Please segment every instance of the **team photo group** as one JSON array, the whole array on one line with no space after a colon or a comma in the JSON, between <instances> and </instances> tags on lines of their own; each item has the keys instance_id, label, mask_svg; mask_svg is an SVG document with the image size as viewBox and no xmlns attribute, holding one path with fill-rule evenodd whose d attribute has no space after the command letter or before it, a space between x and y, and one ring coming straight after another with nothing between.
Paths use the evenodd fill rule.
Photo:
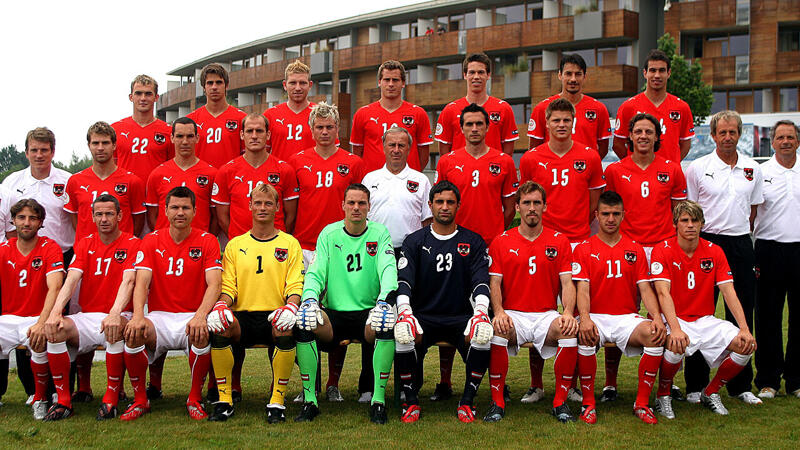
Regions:
<instances>
[{"instance_id":1,"label":"team photo group","mask_svg":"<svg viewBox=\"0 0 800 450\"><path fill-rule=\"evenodd\" d=\"M287 65L283 85L288 101L251 115L227 103L228 73L221 64L207 64L199 76L206 104L169 124L154 117L159 85L151 76L139 75L131 82L132 115L115 123L95 122L86 133L92 166L73 175L53 165L56 137L46 126L29 131L24 144L29 167L9 175L0 186L1 262L0 397L6 392L10 354L16 355L17 371L36 420L55 421L71 417L75 402L95 402L90 380L94 351L105 351L106 385L95 417L133 421L151 412L151 402L162 397L162 372L167 352L178 350L188 354L190 386L185 408L191 420L234 421L235 404L242 399L242 370L247 348L267 347L272 374L265 419L270 423L319 420L321 400L343 402L339 381L347 349L361 348L358 402L368 404L368 418L379 425L389 421L387 384L393 376L400 422L422 420L423 361L431 347L438 347L440 379L430 401L448 401L454 394L450 375L456 351L465 363L463 392L452 410L461 422L504 420L509 399L509 359L527 348L531 382L521 401L529 404L553 397L546 409L559 422L598 423L597 402L618 402L617 375L622 355L639 358L637 395L623 406L645 424L676 418L673 401L696 403L725 416L722 387L733 400L754 406L777 396L784 379L786 395L800 398L797 322L790 322L784 358L784 303L797 304L800 287L800 170L797 164L798 126L787 119L776 122L769 136L774 155L762 165L736 149L744 125L736 111L719 111L709 121L715 150L682 166L694 136L694 119L688 104L667 92L671 59L653 49L642 67L646 88L610 114L603 103L582 93L588 67L580 55L564 54L558 72L562 92L535 103L528 126L529 149L515 161L512 153L520 134L510 104L487 93L493 62L483 53L468 54L462 66L467 95L446 105L433 127L425 110L402 99L407 71L399 61L387 60L376 70L380 99L356 110L347 143L339 143L340 124L348 122L334 104L310 102L311 69L299 60ZM302 388L291 416L287 409L290 380L299 376ZM604 352L605 379L596 396L597 352ZM476 396L487 372L491 402L478 406ZM552 358L555 386L543 384L544 361ZM723 298L725 320L715 316L718 294ZM604 167L602 161L610 149L620 160ZM433 141L438 141L438 160L430 164ZM679 371L684 370L685 391L676 386ZM435 166L433 182L421 171ZM320 352L327 353L327 367L320 368Z\"/></svg>"}]
</instances>

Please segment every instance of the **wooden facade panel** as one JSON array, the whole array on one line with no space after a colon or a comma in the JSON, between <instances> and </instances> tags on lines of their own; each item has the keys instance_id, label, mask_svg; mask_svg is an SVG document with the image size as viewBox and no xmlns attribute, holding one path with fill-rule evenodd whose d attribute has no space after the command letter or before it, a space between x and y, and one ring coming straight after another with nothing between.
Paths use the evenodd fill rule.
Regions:
<instances>
[{"instance_id":1,"label":"wooden facade panel","mask_svg":"<svg viewBox=\"0 0 800 450\"><path fill-rule=\"evenodd\" d=\"M444 81L437 81L430 83L407 85L405 89L405 97L409 102L426 107L431 106L439 106L444 105L460 97L463 97L465 93L465 82L462 80L448 80Z\"/></svg>"},{"instance_id":2,"label":"wooden facade panel","mask_svg":"<svg viewBox=\"0 0 800 450\"><path fill-rule=\"evenodd\" d=\"M335 52L337 66L339 71L359 69L369 67L376 67L381 64L382 44L381 43L354 47Z\"/></svg>"},{"instance_id":3,"label":"wooden facade panel","mask_svg":"<svg viewBox=\"0 0 800 450\"><path fill-rule=\"evenodd\" d=\"M178 104L189 102L195 98L196 89L196 85L193 81L192 83L188 83L175 89L170 90L163 93L159 96L159 103L161 108Z\"/></svg>"},{"instance_id":4,"label":"wooden facade panel","mask_svg":"<svg viewBox=\"0 0 800 450\"><path fill-rule=\"evenodd\" d=\"M520 47L521 43L522 23L509 24L472 29L467 31L467 51L469 52L501 50Z\"/></svg>"},{"instance_id":5,"label":"wooden facade panel","mask_svg":"<svg viewBox=\"0 0 800 450\"><path fill-rule=\"evenodd\" d=\"M431 58L434 54L437 58L441 57L458 54L458 32L451 32L437 35L422 36L408 39L385 42L381 44L382 62L391 59L398 60L404 62L417 61Z\"/></svg>"},{"instance_id":6,"label":"wooden facade panel","mask_svg":"<svg viewBox=\"0 0 800 450\"><path fill-rule=\"evenodd\" d=\"M603 35L605 38L618 37L624 37L634 39L638 39L638 13L625 10L608 11L603 13Z\"/></svg>"}]
</instances>

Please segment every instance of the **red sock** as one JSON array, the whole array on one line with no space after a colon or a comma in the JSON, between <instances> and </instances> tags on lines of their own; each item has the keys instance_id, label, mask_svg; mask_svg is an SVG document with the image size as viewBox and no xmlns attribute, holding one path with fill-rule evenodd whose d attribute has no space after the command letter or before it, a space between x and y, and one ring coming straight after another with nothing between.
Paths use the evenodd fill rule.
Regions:
<instances>
[{"instance_id":1,"label":"red sock","mask_svg":"<svg viewBox=\"0 0 800 450\"><path fill-rule=\"evenodd\" d=\"M707 396L718 392L722 386L728 383L729 380L737 375L744 367L732 359L731 354L724 359L717 372L704 391ZM745 362L746 365L747 358Z\"/></svg>"},{"instance_id":2,"label":"red sock","mask_svg":"<svg viewBox=\"0 0 800 450\"><path fill-rule=\"evenodd\" d=\"M535 349L531 348L529 352L529 365L531 377L531 382L530 387L535 388L543 388L543 378L542 380L543 373L544 361Z\"/></svg>"},{"instance_id":3,"label":"red sock","mask_svg":"<svg viewBox=\"0 0 800 450\"><path fill-rule=\"evenodd\" d=\"M347 352L347 346L338 346L328 353L328 379L326 384L326 388L332 386L338 386Z\"/></svg>"},{"instance_id":4,"label":"red sock","mask_svg":"<svg viewBox=\"0 0 800 450\"><path fill-rule=\"evenodd\" d=\"M120 389L125 370L123 353L107 353L106 354L107 382L107 388L102 400L102 402L116 406L119 400Z\"/></svg>"},{"instance_id":5,"label":"red sock","mask_svg":"<svg viewBox=\"0 0 800 450\"><path fill-rule=\"evenodd\" d=\"M91 382L91 372L93 360L95 352L92 351L84 354L78 355L75 361L76 365L78 382L78 391L92 393Z\"/></svg>"},{"instance_id":6,"label":"red sock","mask_svg":"<svg viewBox=\"0 0 800 450\"><path fill-rule=\"evenodd\" d=\"M66 343L60 343L62 347L58 349L58 353L52 352L52 346L59 346L59 344L52 344L48 343L48 357L50 370L58 398L58 403L68 407L72 407L71 400L71 395L69 381L69 376L71 363L69 354L66 350ZM59 351L63 348L63 352Z\"/></svg>"},{"instance_id":7,"label":"red sock","mask_svg":"<svg viewBox=\"0 0 800 450\"><path fill-rule=\"evenodd\" d=\"M202 402L202 391L206 376L209 372L211 364L210 346L203 349L197 349L192 345L189 354L189 363L191 374L191 390L187 402ZM205 353L198 355L195 351L205 351Z\"/></svg>"},{"instance_id":8,"label":"red sock","mask_svg":"<svg viewBox=\"0 0 800 450\"><path fill-rule=\"evenodd\" d=\"M127 345L124 354L124 365L126 366L130 380L134 393L134 403L140 405L146 405L148 402L146 391L146 377L148 366L148 360L144 350L144 345L139 350L132 353L128 351Z\"/></svg>"},{"instance_id":9,"label":"red sock","mask_svg":"<svg viewBox=\"0 0 800 450\"><path fill-rule=\"evenodd\" d=\"M214 371L213 366L209 366L208 375L207 391L209 391L217 388L216 377Z\"/></svg>"},{"instance_id":10,"label":"red sock","mask_svg":"<svg viewBox=\"0 0 800 450\"><path fill-rule=\"evenodd\" d=\"M166 357L166 353L165 353L153 362L149 367L149 384L155 388L160 390L162 385L162 375Z\"/></svg>"},{"instance_id":11,"label":"red sock","mask_svg":"<svg viewBox=\"0 0 800 450\"><path fill-rule=\"evenodd\" d=\"M493 338L490 353L489 375L492 401L502 408L505 408L504 391L505 381L509 365L509 361L507 345L507 341L501 338ZM496 342L501 339L506 343Z\"/></svg>"},{"instance_id":12,"label":"red sock","mask_svg":"<svg viewBox=\"0 0 800 450\"><path fill-rule=\"evenodd\" d=\"M596 401L594 393L594 388L597 365L596 355L593 348L590 350L592 351L591 355L586 355L579 353L577 357L577 367L579 372L580 384L583 398L582 405L593 407L596 405Z\"/></svg>"},{"instance_id":13,"label":"red sock","mask_svg":"<svg viewBox=\"0 0 800 450\"><path fill-rule=\"evenodd\" d=\"M456 352L456 348L452 347L439 348L440 373L441 375L440 384L445 384L452 385L451 376L454 361L454 357Z\"/></svg>"},{"instance_id":14,"label":"red sock","mask_svg":"<svg viewBox=\"0 0 800 450\"><path fill-rule=\"evenodd\" d=\"M242 392L241 381L241 377L242 373L243 365L246 355L246 348L239 346L234 346L233 349L234 361L234 365L232 369L231 386L233 391Z\"/></svg>"},{"instance_id":15,"label":"red sock","mask_svg":"<svg viewBox=\"0 0 800 450\"><path fill-rule=\"evenodd\" d=\"M35 386L34 401L45 400L47 395L47 390L50 379L50 374L48 362L38 363L33 361L36 355L32 355L30 365L36 382Z\"/></svg>"},{"instance_id":16,"label":"red sock","mask_svg":"<svg viewBox=\"0 0 800 450\"><path fill-rule=\"evenodd\" d=\"M554 364L554 369L556 381L556 390L553 402L553 408L562 405L566 400L571 385L573 381L577 357L577 338L559 340L559 345Z\"/></svg>"},{"instance_id":17,"label":"red sock","mask_svg":"<svg viewBox=\"0 0 800 450\"><path fill-rule=\"evenodd\" d=\"M673 379L681 367L681 362L673 363L668 362L666 358L663 357L660 368L659 383L657 393L659 397L670 395L671 388L673 383Z\"/></svg>"},{"instance_id":18,"label":"red sock","mask_svg":"<svg viewBox=\"0 0 800 450\"><path fill-rule=\"evenodd\" d=\"M645 406L649 404L649 400L658 370L662 363L662 355L651 355L647 353L644 353L640 361L638 368L638 387L635 405Z\"/></svg>"},{"instance_id":19,"label":"red sock","mask_svg":"<svg viewBox=\"0 0 800 450\"><path fill-rule=\"evenodd\" d=\"M610 386L617 387L617 376L622 355L622 351L616 347L608 347L604 349L605 353L605 386Z\"/></svg>"}]
</instances>

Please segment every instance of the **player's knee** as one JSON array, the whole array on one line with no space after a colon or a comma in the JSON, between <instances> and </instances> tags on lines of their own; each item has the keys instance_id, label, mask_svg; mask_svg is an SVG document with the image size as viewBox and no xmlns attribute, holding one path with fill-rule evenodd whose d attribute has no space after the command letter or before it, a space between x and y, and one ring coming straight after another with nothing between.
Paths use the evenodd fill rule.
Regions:
<instances>
[{"instance_id":1,"label":"player's knee","mask_svg":"<svg viewBox=\"0 0 800 450\"><path fill-rule=\"evenodd\" d=\"M295 347L295 338L292 336L278 336L274 338L275 345L278 349L283 350L290 350Z\"/></svg>"},{"instance_id":2,"label":"player's knee","mask_svg":"<svg viewBox=\"0 0 800 450\"><path fill-rule=\"evenodd\" d=\"M231 345L231 340L229 337L219 334L212 334L210 339L212 348L216 348L218 349L227 347Z\"/></svg>"},{"instance_id":3,"label":"player's knee","mask_svg":"<svg viewBox=\"0 0 800 450\"><path fill-rule=\"evenodd\" d=\"M301 343L307 343L311 342L315 340L315 334L311 331L299 329L295 329L294 336L296 342Z\"/></svg>"}]
</instances>

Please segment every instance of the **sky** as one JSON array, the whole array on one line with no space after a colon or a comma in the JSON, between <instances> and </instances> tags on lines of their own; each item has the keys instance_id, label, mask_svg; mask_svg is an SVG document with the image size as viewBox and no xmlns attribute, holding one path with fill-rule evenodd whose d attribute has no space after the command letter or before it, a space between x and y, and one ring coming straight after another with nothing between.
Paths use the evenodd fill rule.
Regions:
<instances>
[{"instance_id":1,"label":"sky","mask_svg":"<svg viewBox=\"0 0 800 450\"><path fill-rule=\"evenodd\" d=\"M26 2L4 2L0 16L0 54L8 67L0 72L0 86L4 86L4 100L0 109L0 148L12 144L23 151L26 132L38 126L48 126L56 135L56 161L68 162L73 151L82 156L89 154L84 134L90 125L100 120L112 123L133 113L129 97L131 80L139 73L151 75L158 81L160 91L166 91L169 71L208 55L244 43L283 32L383 9L391 5L349 0L336 1L333 9L329 0L306 0L302 3L267 1L258 2L235 0L219 1L197 0L190 2L140 0L132 3L100 1L69 2L45 0ZM420 2L418 0L393 0L391 8Z\"/></svg>"}]
</instances>

